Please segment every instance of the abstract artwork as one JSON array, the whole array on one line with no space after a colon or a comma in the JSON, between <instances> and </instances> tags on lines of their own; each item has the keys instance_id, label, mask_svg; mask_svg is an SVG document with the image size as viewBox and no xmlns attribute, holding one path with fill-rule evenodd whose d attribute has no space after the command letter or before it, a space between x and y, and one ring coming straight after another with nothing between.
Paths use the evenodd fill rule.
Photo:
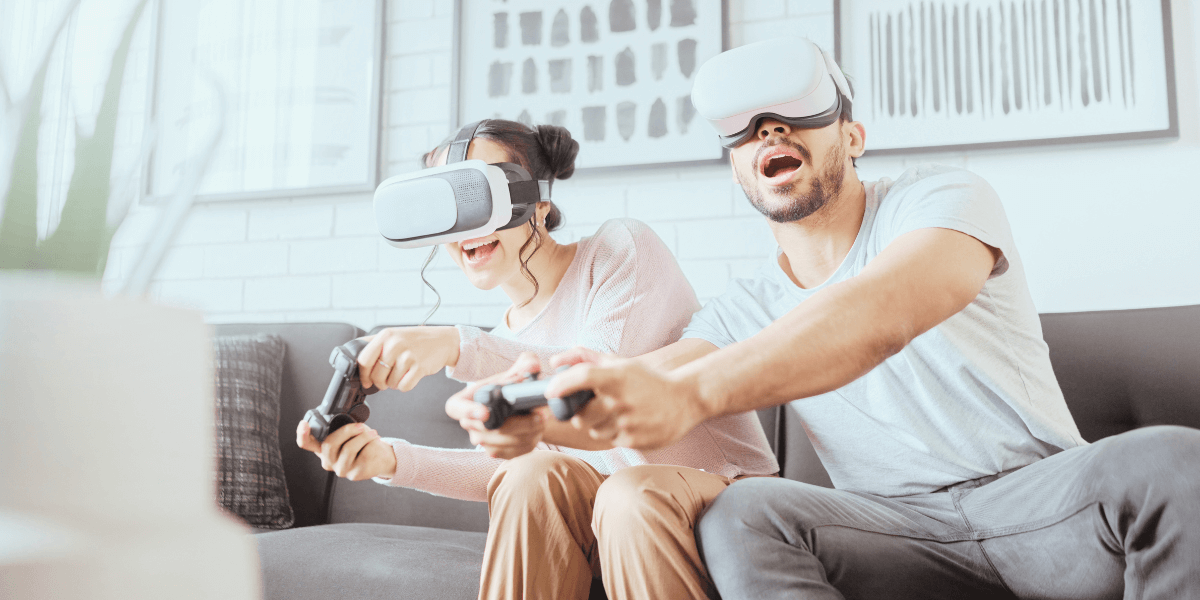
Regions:
<instances>
[{"instance_id":1,"label":"abstract artwork","mask_svg":"<svg viewBox=\"0 0 1200 600\"><path fill-rule=\"evenodd\" d=\"M868 152L1008 146L1177 135L1168 2L1145 0L976 0L968 2L872 0L841 0L839 63L855 84L854 115L867 127Z\"/></svg>"},{"instance_id":2,"label":"abstract artwork","mask_svg":"<svg viewBox=\"0 0 1200 600\"><path fill-rule=\"evenodd\" d=\"M723 50L724 2L709 0L459 0L456 121L460 124L484 118L503 118L531 124L552 124L566 127L581 145L576 167L588 168L717 160L724 155L713 130L696 114L689 95L696 70L703 62Z\"/></svg>"}]
</instances>

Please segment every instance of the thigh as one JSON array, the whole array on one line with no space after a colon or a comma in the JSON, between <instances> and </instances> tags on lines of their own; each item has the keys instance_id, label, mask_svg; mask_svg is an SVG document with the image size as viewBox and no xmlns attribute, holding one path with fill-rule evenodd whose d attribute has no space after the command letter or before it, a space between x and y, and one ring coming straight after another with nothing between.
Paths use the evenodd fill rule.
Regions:
<instances>
[{"instance_id":1,"label":"thigh","mask_svg":"<svg viewBox=\"0 0 1200 600\"><path fill-rule=\"evenodd\" d=\"M625 510L640 505L660 505L668 504L675 508L675 512L693 525L700 512L732 482L730 478L687 467L668 465L641 465L623 469L608 477L601 486L596 498L597 512L614 508Z\"/></svg>"},{"instance_id":2,"label":"thigh","mask_svg":"<svg viewBox=\"0 0 1200 600\"><path fill-rule=\"evenodd\" d=\"M720 495L700 523L702 545L710 570L716 571L714 560L742 562L732 568L747 569L760 564L777 573L803 568L802 564L811 555L819 564L816 574L806 574L807 579L821 578L846 598L1002 598L1008 595L954 506L949 494L943 493L893 499L824 488L788 480L763 478L736 482ZM810 585L803 581L788 582L786 575L779 580L785 585ZM746 544L746 533L764 543ZM787 544L784 552L777 542ZM720 535L728 527L729 536ZM715 548L727 544L737 547Z\"/></svg>"},{"instance_id":3,"label":"thigh","mask_svg":"<svg viewBox=\"0 0 1200 600\"><path fill-rule=\"evenodd\" d=\"M1124 561L1107 529L1091 468L1094 454L1089 447L1078 447L1042 460L979 488L951 491L1005 585L1021 598L1122 598Z\"/></svg>"},{"instance_id":4,"label":"thigh","mask_svg":"<svg viewBox=\"0 0 1200 600\"><path fill-rule=\"evenodd\" d=\"M1191 519L1199 511L1181 511L1185 502L1197 503L1195 477L1190 488L1179 485L1200 458L1200 434L1175 428L1143 428L1104 439L1092 445L1070 449L1041 460L985 486L956 492L958 502L1000 574L1018 596L1046 598L1121 598L1124 590L1128 557L1155 541L1169 537L1173 524Z\"/></svg>"},{"instance_id":5,"label":"thigh","mask_svg":"<svg viewBox=\"0 0 1200 600\"><path fill-rule=\"evenodd\" d=\"M596 494L606 477L584 460L555 451L537 450L506 461L497 469L488 484L489 502L494 503L497 494L503 492L516 498L549 496L558 502L567 501L586 504L589 512Z\"/></svg>"}]
</instances>

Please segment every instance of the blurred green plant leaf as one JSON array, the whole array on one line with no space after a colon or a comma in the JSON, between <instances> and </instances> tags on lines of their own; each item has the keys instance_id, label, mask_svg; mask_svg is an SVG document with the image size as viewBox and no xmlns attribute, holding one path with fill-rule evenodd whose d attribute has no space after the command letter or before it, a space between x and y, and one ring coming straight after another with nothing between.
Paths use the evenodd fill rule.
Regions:
<instances>
[{"instance_id":1,"label":"blurred green plant leaf","mask_svg":"<svg viewBox=\"0 0 1200 600\"><path fill-rule=\"evenodd\" d=\"M24 99L15 107L21 114L17 143L11 165L9 185L4 198L5 208L0 223L0 268L13 269L24 269L37 268L36 259L37 237L36 222L38 177L37 164L41 110L44 88L52 50L56 41L78 3L77 1L66 13L53 34Z\"/></svg>"},{"instance_id":2,"label":"blurred green plant leaf","mask_svg":"<svg viewBox=\"0 0 1200 600\"><path fill-rule=\"evenodd\" d=\"M43 266L57 270L91 273L98 277L102 276L108 256L110 237L106 220L107 208L111 192L111 172L123 78L135 29L148 1L141 0L134 9L113 56L112 63L92 136L84 136L76 130L75 163L60 221L56 230L39 248L39 261Z\"/></svg>"}]
</instances>

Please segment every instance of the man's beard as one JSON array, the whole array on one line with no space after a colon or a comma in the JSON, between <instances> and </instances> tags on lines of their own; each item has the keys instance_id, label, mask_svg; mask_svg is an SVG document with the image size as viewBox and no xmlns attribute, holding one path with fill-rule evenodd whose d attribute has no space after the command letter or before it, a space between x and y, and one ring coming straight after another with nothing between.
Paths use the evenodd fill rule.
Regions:
<instances>
[{"instance_id":1,"label":"man's beard","mask_svg":"<svg viewBox=\"0 0 1200 600\"><path fill-rule=\"evenodd\" d=\"M778 187L773 195L790 199L791 203L771 208L764 200L764 195L752 180L750 183L740 181L743 190L750 202L758 211L772 221L779 223L785 223L799 221L815 213L840 194L845 174L845 149L842 142L827 155L831 160L823 172L814 174L808 193L792 195L796 192L794 184ZM810 158L809 154L798 145L785 140L778 143L794 148L806 158ZM752 164L757 175L757 160Z\"/></svg>"}]
</instances>

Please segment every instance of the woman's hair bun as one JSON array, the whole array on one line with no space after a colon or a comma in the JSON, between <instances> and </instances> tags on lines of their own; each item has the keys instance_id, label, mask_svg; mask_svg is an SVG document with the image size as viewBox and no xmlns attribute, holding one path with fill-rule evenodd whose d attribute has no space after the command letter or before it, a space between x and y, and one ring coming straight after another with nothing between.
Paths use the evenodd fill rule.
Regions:
<instances>
[{"instance_id":1,"label":"woman's hair bun","mask_svg":"<svg viewBox=\"0 0 1200 600\"><path fill-rule=\"evenodd\" d=\"M544 124L535 126L538 143L545 157L548 167L555 179L568 179L573 175L575 168L575 162L579 149L579 144L565 127Z\"/></svg>"}]
</instances>

